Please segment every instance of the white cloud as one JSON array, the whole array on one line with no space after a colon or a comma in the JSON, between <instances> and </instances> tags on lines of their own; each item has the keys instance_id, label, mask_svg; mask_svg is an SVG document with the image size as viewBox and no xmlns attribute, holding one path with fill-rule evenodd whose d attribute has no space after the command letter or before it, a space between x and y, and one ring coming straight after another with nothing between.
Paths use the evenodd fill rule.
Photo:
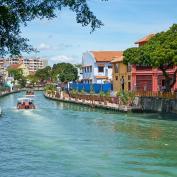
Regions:
<instances>
[{"instance_id":1,"label":"white cloud","mask_svg":"<svg viewBox=\"0 0 177 177\"><path fill-rule=\"evenodd\" d=\"M47 50L51 49L51 46L45 43L40 43L38 47L39 50Z\"/></svg>"},{"instance_id":2,"label":"white cloud","mask_svg":"<svg viewBox=\"0 0 177 177\"><path fill-rule=\"evenodd\" d=\"M42 42L43 43L40 43L38 47L37 46L38 50L61 50L59 51L63 50L66 50L74 46L70 44L61 43L54 45L50 45L46 43Z\"/></svg>"},{"instance_id":3,"label":"white cloud","mask_svg":"<svg viewBox=\"0 0 177 177\"><path fill-rule=\"evenodd\" d=\"M48 59L49 65L54 65L52 64L64 62L67 63L76 64L80 62L81 61L78 61L77 57L73 56L59 55L51 57Z\"/></svg>"}]
</instances>

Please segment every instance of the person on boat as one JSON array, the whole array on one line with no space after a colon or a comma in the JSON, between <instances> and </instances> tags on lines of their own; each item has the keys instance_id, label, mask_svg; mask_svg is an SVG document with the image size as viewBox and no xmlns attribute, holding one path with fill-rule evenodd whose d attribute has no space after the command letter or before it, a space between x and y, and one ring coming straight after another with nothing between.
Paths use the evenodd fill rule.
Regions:
<instances>
[{"instance_id":1,"label":"person on boat","mask_svg":"<svg viewBox=\"0 0 177 177\"><path fill-rule=\"evenodd\" d=\"M29 109L29 102L25 102L25 109Z\"/></svg>"}]
</instances>

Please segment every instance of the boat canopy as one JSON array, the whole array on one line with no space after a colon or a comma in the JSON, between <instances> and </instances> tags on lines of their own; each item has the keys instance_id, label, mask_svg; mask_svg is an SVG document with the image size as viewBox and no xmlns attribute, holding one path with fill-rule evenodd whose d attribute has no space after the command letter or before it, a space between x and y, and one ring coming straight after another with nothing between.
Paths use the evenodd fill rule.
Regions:
<instances>
[{"instance_id":1,"label":"boat canopy","mask_svg":"<svg viewBox=\"0 0 177 177\"><path fill-rule=\"evenodd\" d=\"M30 102L34 101L30 98L24 97L25 98L20 98L16 99L20 102L22 101L25 102Z\"/></svg>"}]
</instances>

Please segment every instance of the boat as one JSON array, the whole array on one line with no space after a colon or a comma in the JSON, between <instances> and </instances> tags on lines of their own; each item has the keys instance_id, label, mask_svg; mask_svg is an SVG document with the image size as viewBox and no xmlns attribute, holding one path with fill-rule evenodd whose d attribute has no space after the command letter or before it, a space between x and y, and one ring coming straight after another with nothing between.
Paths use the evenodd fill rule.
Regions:
<instances>
[{"instance_id":1,"label":"boat","mask_svg":"<svg viewBox=\"0 0 177 177\"><path fill-rule=\"evenodd\" d=\"M26 95L24 96L28 97L35 96L34 93L34 91L32 90L27 90L26 93Z\"/></svg>"},{"instance_id":2,"label":"boat","mask_svg":"<svg viewBox=\"0 0 177 177\"><path fill-rule=\"evenodd\" d=\"M17 103L17 109L35 109L36 108L34 104L34 101L30 98L28 98L24 97L26 98L18 98Z\"/></svg>"}]
</instances>

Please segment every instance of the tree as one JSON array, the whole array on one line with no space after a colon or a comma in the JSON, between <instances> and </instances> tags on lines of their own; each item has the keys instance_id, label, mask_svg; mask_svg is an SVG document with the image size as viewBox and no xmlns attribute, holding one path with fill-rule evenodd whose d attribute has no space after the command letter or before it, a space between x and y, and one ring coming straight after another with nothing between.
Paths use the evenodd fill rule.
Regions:
<instances>
[{"instance_id":1,"label":"tree","mask_svg":"<svg viewBox=\"0 0 177 177\"><path fill-rule=\"evenodd\" d=\"M46 80L50 80L51 78L51 71L52 71L50 66L48 66L42 69L37 70L35 74L35 78L36 76L41 82L42 80L42 82Z\"/></svg>"},{"instance_id":2,"label":"tree","mask_svg":"<svg viewBox=\"0 0 177 177\"><path fill-rule=\"evenodd\" d=\"M24 38L20 36L21 32L20 27L23 25L27 26L27 23L37 18L41 19L45 18L50 19L56 17L57 10L59 11L67 7L76 14L76 22L81 24L82 26L86 26L90 25L92 31L93 31L103 25L101 21L96 18L96 17L90 9L87 3L88 0L32 0L1 0L0 3L0 55L5 56L3 55L9 54L16 55L20 55L21 52L30 52L35 50L28 43L28 39Z\"/></svg>"},{"instance_id":3,"label":"tree","mask_svg":"<svg viewBox=\"0 0 177 177\"><path fill-rule=\"evenodd\" d=\"M22 77L23 76L23 72L22 69L17 69L9 67L8 69L8 73L15 78L13 79L19 81Z\"/></svg>"},{"instance_id":4,"label":"tree","mask_svg":"<svg viewBox=\"0 0 177 177\"><path fill-rule=\"evenodd\" d=\"M34 86L38 81L38 79L36 75L29 75L30 76L27 76L28 81L30 81L30 85L31 83L34 88Z\"/></svg>"},{"instance_id":5,"label":"tree","mask_svg":"<svg viewBox=\"0 0 177 177\"><path fill-rule=\"evenodd\" d=\"M24 78L22 69L17 69L9 67L8 69L8 73L15 78L13 79L19 82L17 83L19 83L21 87L25 87L26 85L26 81L27 83L25 76Z\"/></svg>"},{"instance_id":6,"label":"tree","mask_svg":"<svg viewBox=\"0 0 177 177\"><path fill-rule=\"evenodd\" d=\"M21 87L24 88L26 85L27 81L25 77L23 75L18 81Z\"/></svg>"},{"instance_id":7,"label":"tree","mask_svg":"<svg viewBox=\"0 0 177 177\"><path fill-rule=\"evenodd\" d=\"M73 64L67 63L57 63L59 64L54 64L52 69L55 76L57 76L61 82L65 82L74 81L78 79L78 73L77 68L72 65Z\"/></svg>"},{"instance_id":8,"label":"tree","mask_svg":"<svg viewBox=\"0 0 177 177\"><path fill-rule=\"evenodd\" d=\"M171 67L177 65L177 24L174 24L170 29L164 32L157 33L154 37L153 37L145 44L144 45L137 48L130 48L124 51L124 63L126 64L130 63L131 64L139 64L149 66L156 68L158 68L162 71L163 75L165 78L165 83L166 91L170 91L176 82L176 80L177 68L175 71L172 77L169 75L168 70Z\"/></svg>"}]
</instances>

